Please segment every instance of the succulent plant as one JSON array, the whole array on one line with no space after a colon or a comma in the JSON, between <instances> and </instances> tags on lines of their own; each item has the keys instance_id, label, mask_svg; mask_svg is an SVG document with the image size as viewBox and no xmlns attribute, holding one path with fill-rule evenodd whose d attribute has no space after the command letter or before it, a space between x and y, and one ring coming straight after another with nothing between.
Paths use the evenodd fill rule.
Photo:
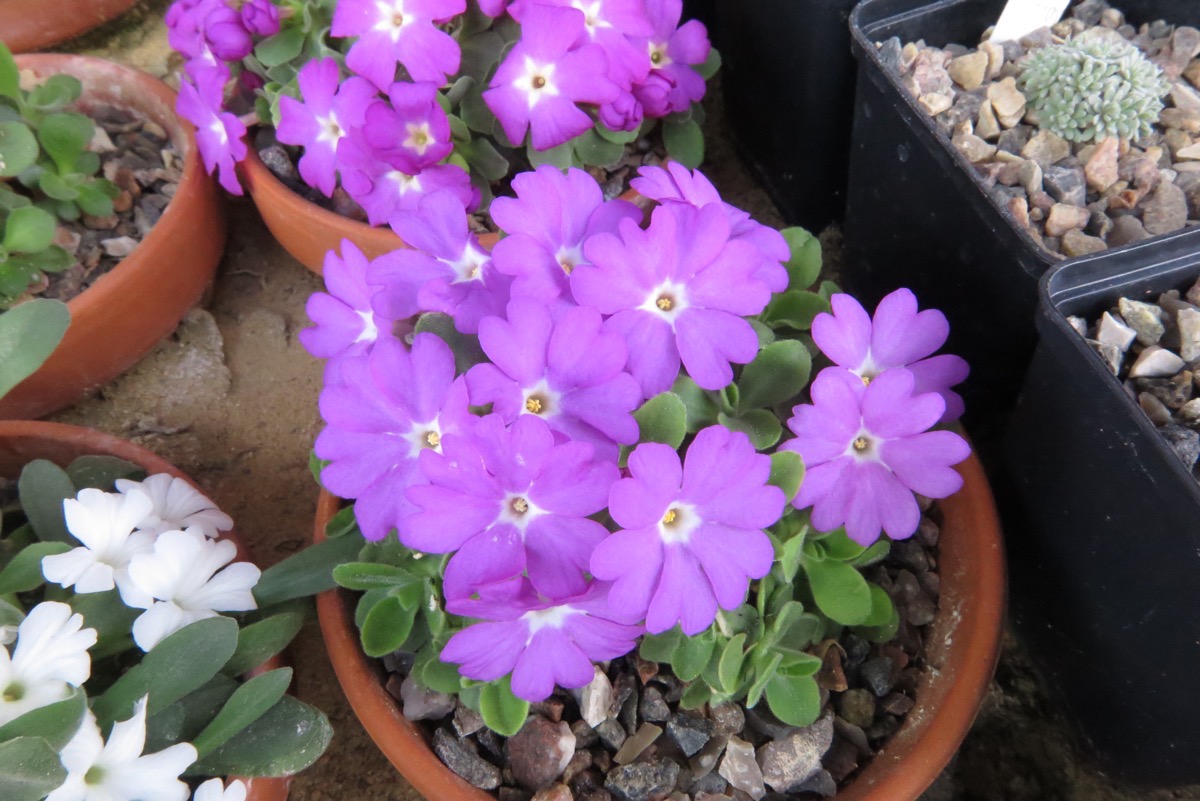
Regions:
<instances>
[{"instance_id":1,"label":"succulent plant","mask_svg":"<svg viewBox=\"0 0 1200 801\"><path fill-rule=\"evenodd\" d=\"M1093 142L1112 136L1128 139L1136 139L1149 133L1163 106L1161 99L1171 88L1159 69L1134 46L1112 36L1075 37L1063 43L1035 50L1024 61L1020 85L1028 101L1037 114L1040 126L1070 141Z\"/></svg>"}]
</instances>

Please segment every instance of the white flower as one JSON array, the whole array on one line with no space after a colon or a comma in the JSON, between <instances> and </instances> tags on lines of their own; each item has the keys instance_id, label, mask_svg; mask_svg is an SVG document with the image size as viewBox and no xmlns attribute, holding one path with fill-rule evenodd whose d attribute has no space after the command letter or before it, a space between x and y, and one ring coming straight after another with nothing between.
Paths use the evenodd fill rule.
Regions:
<instances>
[{"instance_id":1,"label":"white flower","mask_svg":"<svg viewBox=\"0 0 1200 801\"><path fill-rule=\"evenodd\" d=\"M214 502L199 492L185 479L173 477L167 474L156 474L148 477L142 482L120 479L116 481L116 489L123 494L139 490L149 496L153 504L153 511L135 528L158 535L169 530L181 530L194 527L199 528L207 537L214 538L218 536L218 532L232 530L233 522L229 516L219 510Z\"/></svg>"},{"instance_id":2,"label":"white flower","mask_svg":"<svg viewBox=\"0 0 1200 801\"><path fill-rule=\"evenodd\" d=\"M133 717L128 720L114 723L106 743L103 739L95 718L89 709L76 734L60 753L61 762L69 773L65 783L47 796L46 801L188 801L189 787L178 777L197 760L197 750L189 743L179 743L153 754L141 755L145 744L146 696L135 705Z\"/></svg>"},{"instance_id":3,"label":"white flower","mask_svg":"<svg viewBox=\"0 0 1200 801\"><path fill-rule=\"evenodd\" d=\"M126 604L133 606L139 595L128 579L127 568L131 558L152 548L154 535L133 530L153 512L153 503L145 492L135 490L125 494L107 493L91 488L79 491L77 498L64 500L63 509L68 531L84 545L62 554L43 557L41 570L48 581L67 587L74 587L77 594L109 591L116 586Z\"/></svg>"},{"instance_id":4,"label":"white flower","mask_svg":"<svg viewBox=\"0 0 1200 801\"><path fill-rule=\"evenodd\" d=\"M139 647L146 652L167 636L198 620L216 616L218 612L248 611L257 608L252 592L262 572L249 562L238 562L221 569L236 557L236 547L233 542L208 540L197 528L184 531L167 531L157 537L152 552L135 556L128 567L130 579L154 602L136 605L147 610L133 624L133 637Z\"/></svg>"},{"instance_id":5,"label":"white flower","mask_svg":"<svg viewBox=\"0 0 1200 801\"><path fill-rule=\"evenodd\" d=\"M97 632L90 628L82 628L83 618L66 604L58 602L44 602L34 606L17 630L16 646L11 656L6 648L0 647L0 726L27 712L64 699L70 694L70 688L82 685L90 676L91 661L88 649L97 642Z\"/></svg>"},{"instance_id":6,"label":"white flower","mask_svg":"<svg viewBox=\"0 0 1200 801\"><path fill-rule=\"evenodd\" d=\"M245 801L247 793L246 785L240 780L231 781L228 787L224 787L220 778L213 778L203 783L197 788L193 797L193 801Z\"/></svg>"}]
</instances>

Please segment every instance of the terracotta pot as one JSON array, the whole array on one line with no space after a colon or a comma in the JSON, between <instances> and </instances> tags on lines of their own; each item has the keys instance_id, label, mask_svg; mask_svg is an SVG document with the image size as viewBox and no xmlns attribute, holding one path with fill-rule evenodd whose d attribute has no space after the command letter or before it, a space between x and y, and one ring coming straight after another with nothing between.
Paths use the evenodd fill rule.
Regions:
<instances>
[{"instance_id":1,"label":"terracotta pot","mask_svg":"<svg viewBox=\"0 0 1200 801\"><path fill-rule=\"evenodd\" d=\"M38 50L80 35L123 14L135 5L136 0L0 0L0 39L15 53Z\"/></svg>"},{"instance_id":2,"label":"terracotta pot","mask_svg":"<svg viewBox=\"0 0 1200 801\"><path fill-rule=\"evenodd\" d=\"M60 410L124 372L174 330L187 311L199 301L212 280L224 248L226 229L220 194L201 164L191 125L174 114L175 94L166 85L147 74L100 59L66 55L26 55L16 58L19 68L43 78L60 73L71 74L83 83L82 111L104 104L136 112L162 127L184 160L183 175L176 192L157 224L130 255L69 303L71 325L49 361L0 401L0 418L35 418Z\"/></svg>"},{"instance_id":3,"label":"terracotta pot","mask_svg":"<svg viewBox=\"0 0 1200 801\"><path fill-rule=\"evenodd\" d=\"M939 503L944 519L939 542L941 591L938 613L926 642L925 658L929 666L916 696L916 704L895 736L837 797L838 801L914 801L935 780L954 755L968 731L981 704L998 659L1005 603L1005 576L1003 547L993 498L980 462L973 456L958 467L966 482L961 492ZM430 801L494 801L494 796L471 786L447 768L430 749L419 728L403 717L399 706L384 686L385 676L377 661L363 654L353 616L353 595L338 589L319 595L317 603L320 623L332 664L352 708L381 751L412 785ZM323 540L326 525L339 508L342 501L323 490L318 502L313 539Z\"/></svg>"},{"instance_id":4,"label":"terracotta pot","mask_svg":"<svg viewBox=\"0 0 1200 801\"><path fill-rule=\"evenodd\" d=\"M17 421L0 421L0 478L16 479L25 464L36 459L46 459L64 467L78 457L88 455L105 455L120 458L138 465L150 474L166 473L186 480L198 490L204 491L195 481L171 464L150 451L125 440L91 429L56 423ZM286 801L290 780L286 778L244 779L248 788L247 801ZM238 548L238 559L253 561L245 546L233 530L222 534L221 538L233 540ZM254 672L282 667L284 662L276 656Z\"/></svg>"}]
</instances>

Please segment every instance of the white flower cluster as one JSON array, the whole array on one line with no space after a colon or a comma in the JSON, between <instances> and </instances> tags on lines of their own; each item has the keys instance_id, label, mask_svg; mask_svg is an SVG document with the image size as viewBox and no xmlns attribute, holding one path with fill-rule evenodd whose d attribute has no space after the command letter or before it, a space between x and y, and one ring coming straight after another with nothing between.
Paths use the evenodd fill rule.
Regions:
<instances>
[{"instance_id":1,"label":"white flower cluster","mask_svg":"<svg viewBox=\"0 0 1200 801\"><path fill-rule=\"evenodd\" d=\"M117 590L128 607L147 610L136 619L132 632L135 643L146 652L169 635L194 622L226 612L241 612L257 608L252 592L260 576L259 568L247 562L232 562L238 552L233 542L215 538L232 527L232 520L185 480L160 473L141 482L118 480L116 494L87 488L63 502L67 529L82 545L65 553L48 556L41 561L44 578L82 594Z\"/></svg>"}]
</instances>

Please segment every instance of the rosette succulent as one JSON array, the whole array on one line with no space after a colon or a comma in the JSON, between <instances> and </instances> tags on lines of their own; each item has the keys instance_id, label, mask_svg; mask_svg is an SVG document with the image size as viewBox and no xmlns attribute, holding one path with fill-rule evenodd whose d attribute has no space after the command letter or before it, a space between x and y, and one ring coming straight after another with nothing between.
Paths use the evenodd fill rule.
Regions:
<instances>
[{"instance_id":1,"label":"rosette succulent","mask_svg":"<svg viewBox=\"0 0 1200 801\"><path fill-rule=\"evenodd\" d=\"M1149 134L1163 107L1161 99L1171 88L1160 69L1149 61L1135 46L1114 37L1075 37L1063 43L1035 50L1025 59L1020 85L1030 105L1036 112L1041 126L1068 140L1078 142L1098 141L1108 137L1134 139Z\"/></svg>"}]
</instances>

